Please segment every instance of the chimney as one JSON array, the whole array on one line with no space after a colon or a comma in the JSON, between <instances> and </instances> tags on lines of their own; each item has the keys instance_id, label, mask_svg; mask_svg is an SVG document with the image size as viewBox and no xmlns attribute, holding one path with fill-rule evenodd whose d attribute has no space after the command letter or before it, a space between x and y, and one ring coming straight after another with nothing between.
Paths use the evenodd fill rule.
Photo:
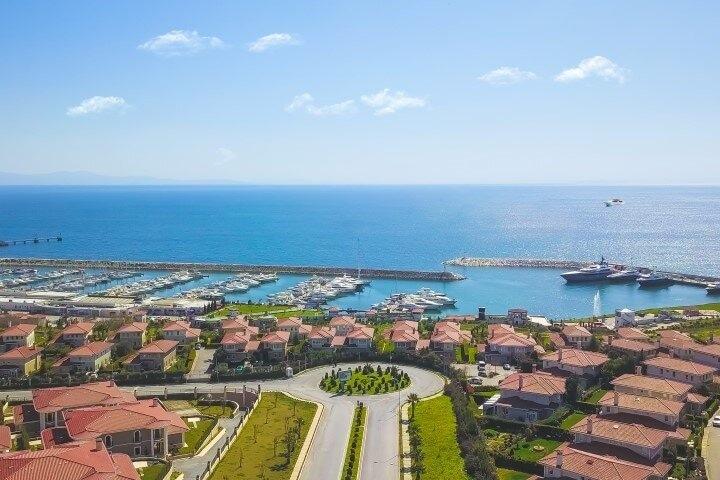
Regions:
<instances>
[{"instance_id":1,"label":"chimney","mask_svg":"<svg viewBox=\"0 0 720 480\"><path fill-rule=\"evenodd\" d=\"M592 416L588 416L587 418L586 431L588 434L592 434L593 427L593 423Z\"/></svg>"},{"instance_id":2,"label":"chimney","mask_svg":"<svg viewBox=\"0 0 720 480\"><path fill-rule=\"evenodd\" d=\"M642 375L642 367L641 365L637 365L635 369L635 374L638 375Z\"/></svg>"},{"instance_id":3,"label":"chimney","mask_svg":"<svg viewBox=\"0 0 720 480\"><path fill-rule=\"evenodd\" d=\"M153 398L152 406L157 407L161 406L160 405L159 399L156 397Z\"/></svg>"},{"instance_id":4,"label":"chimney","mask_svg":"<svg viewBox=\"0 0 720 480\"><path fill-rule=\"evenodd\" d=\"M614 391L614 403L613 401L614 406L618 406L619 404L619 393L616 391Z\"/></svg>"},{"instance_id":5,"label":"chimney","mask_svg":"<svg viewBox=\"0 0 720 480\"><path fill-rule=\"evenodd\" d=\"M523 376L521 373L518 378L518 391L521 391L523 386Z\"/></svg>"},{"instance_id":6,"label":"chimney","mask_svg":"<svg viewBox=\"0 0 720 480\"><path fill-rule=\"evenodd\" d=\"M100 438L96 438L96 443L95 450L98 451L102 451L104 448L103 440Z\"/></svg>"},{"instance_id":7,"label":"chimney","mask_svg":"<svg viewBox=\"0 0 720 480\"><path fill-rule=\"evenodd\" d=\"M562 362L562 354L563 350L561 347L558 351L558 362Z\"/></svg>"},{"instance_id":8,"label":"chimney","mask_svg":"<svg viewBox=\"0 0 720 480\"><path fill-rule=\"evenodd\" d=\"M563 464L563 454L561 450L557 450L556 463L556 468L562 468Z\"/></svg>"}]
</instances>

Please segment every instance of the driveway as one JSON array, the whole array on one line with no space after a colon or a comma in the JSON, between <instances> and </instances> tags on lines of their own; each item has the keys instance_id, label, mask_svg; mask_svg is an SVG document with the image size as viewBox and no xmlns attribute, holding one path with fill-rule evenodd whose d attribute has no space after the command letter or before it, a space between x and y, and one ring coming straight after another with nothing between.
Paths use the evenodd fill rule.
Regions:
<instances>
[{"instance_id":1,"label":"driveway","mask_svg":"<svg viewBox=\"0 0 720 480\"><path fill-rule=\"evenodd\" d=\"M241 389L243 384L253 388L260 385L263 390L285 392L302 399L321 403L324 407L313 441L300 474L300 480L336 480L340 477L355 401L363 401L368 408L368 422L362 462L361 480L397 480L399 476L399 442L398 437L399 407L411 392L421 397L429 396L442 390L444 382L440 375L416 367L404 366L399 367L411 378L411 385L402 391L388 394L365 396L336 396L320 390L319 382L333 367L327 366L309 370L289 379L282 379L246 382L230 382L226 384L193 382L189 384L145 386L141 387L144 394L162 396L166 387L169 393L192 393L195 386L202 392L222 392L224 387ZM176 462L186 473L185 477L194 480L199 462ZM13 399L30 400L30 391L5 392ZM345 368L363 364L340 364ZM125 388L132 391L135 387ZM390 364L379 364L384 367ZM214 447L209 453L214 453Z\"/></svg>"},{"instance_id":2,"label":"driveway","mask_svg":"<svg viewBox=\"0 0 720 480\"><path fill-rule=\"evenodd\" d=\"M196 359L191 370L187 376L190 379L210 379L210 370L212 362L216 349L209 349L203 348L196 351Z\"/></svg>"},{"instance_id":3,"label":"driveway","mask_svg":"<svg viewBox=\"0 0 720 480\"><path fill-rule=\"evenodd\" d=\"M496 386L508 376L516 371L516 367L512 367L509 371L504 370L501 366L495 366L487 364L486 368L486 372L490 373L491 372L497 373L497 375L490 377L481 377L483 386ZM452 367L465 372L468 377L474 377L478 376L478 368L476 364L453 364Z\"/></svg>"}]
</instances>

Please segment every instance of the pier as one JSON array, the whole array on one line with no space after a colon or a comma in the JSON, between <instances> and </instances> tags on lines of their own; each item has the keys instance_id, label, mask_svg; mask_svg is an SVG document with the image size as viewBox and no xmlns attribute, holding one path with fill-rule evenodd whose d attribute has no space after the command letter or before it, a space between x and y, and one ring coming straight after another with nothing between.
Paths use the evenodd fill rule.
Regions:
<instances>
[{"instance_id":1,"label":"pier","mask_svg":"<svg viewBox=\"0 0 720 480\"><path fill-rule=\"evenodd\" d=\"M12 267L42 267L83 269L90 268L118 270L156 270L163 271L194 270L210 272L247 273L267 273L333 276L347 275L368 278L408 280L419 280L449 282L463 280L463 276L452 272L444 271L429 271L336 267L314 266L262 265L255 265L224 263L157 262L141 261L61 259L8 258L0 258L0 265Z\"/></svg>"},{"instance_id":2,"label":"pier","mask_svg":"<svg viewBox=\"0 0 720 480\"><path fill-rule=\"evenodd\" d=\"M63 237L59 235L52 237L45 237L43 238L35 237L31 239L7 240L0 240L0 247L5 247L13 245L24 244L30 244L47 243L52 241L61 242Z\"/></svg>"},{"instance_id":3,"label":"pier","mask_svg":"<svg viewBox=\"0 0 720 480\"><path fill-rule=\"evenodd\" d=\"M442 262L446 265L465 267L541 268L576 269L591 265L593 261L581 261L546 259L523 259L501 258L461 257ZM665 271L646 267L627 265L620 262L613 262L609 261L608 264L612 266L624 266L642 271L654 271L660 274L668 276L675 283L705 288L708 283L720 282L720 277L676 272Z\"/></svg>"}]
</instances>

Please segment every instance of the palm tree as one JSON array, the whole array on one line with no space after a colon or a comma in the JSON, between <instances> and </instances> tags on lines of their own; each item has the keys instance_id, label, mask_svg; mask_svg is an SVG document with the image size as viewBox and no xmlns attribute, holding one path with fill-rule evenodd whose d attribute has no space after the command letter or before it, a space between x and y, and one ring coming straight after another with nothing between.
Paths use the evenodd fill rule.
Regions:
<instances>
[{"instance_id":1,"label":"palm tree","mask_svg":"<svg viewBox=\"0 0 720 480\"><path fill-rule=\"evenodd\" d=\"M407 398L411 405L411 418L414 418L415 411L415 407L417 403L419 400L418 395L415 393L410 393Z\"/></svg>"}]
</instances>

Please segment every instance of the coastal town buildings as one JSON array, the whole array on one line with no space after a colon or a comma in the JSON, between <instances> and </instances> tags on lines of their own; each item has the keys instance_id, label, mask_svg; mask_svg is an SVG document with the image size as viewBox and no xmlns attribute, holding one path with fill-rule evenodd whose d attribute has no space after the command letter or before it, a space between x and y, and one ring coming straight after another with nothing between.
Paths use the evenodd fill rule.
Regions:
<instances>
[{"instance_id":1,"label":"coastal town buildings","mask_svg":"<svg viewBox=\"0 0 720 480\"><path fill-rule=\"evenodd\" d=\"M61 332L58 340L63 343L72 347L79 347L86 344L90 341L92 335L94 324L90 322L79 322L77 323L72 323L67 325Z\"/></svg>"},{"instance_id":2,"label":"coastal town buildings","mask_svg":"<svg viewBox=\"0 0 720 480\"><path fill-rule=\"evenodd\" d=\"M532 337L522 334L516 332L513 326L505 324L492 324L488 326L488 337L486 341L485 354L486 361L493 364L503 364L509 362L523 361L531 357L533 353L544 354L544 350Z\"/></svg>"},{"instance_id":3,"label":"coastal town buildings","mask_svg":"<svg viewBox=\"0 0 720 480\"><path fill-rule=\"evenodd\" d=\"M103 366L111 362L112 343L101 341L95 341L74 349L53 364L53 369L59 373L77 373L96 372Z\"/></svg>"},{"instance_id":4,"label":"coastal town buildings","mask_svg":"<svg viewBox=\"0 0 720 480\"><path fill-rule=\"evenodd\" d=\"M588 329L583 326L574 324L569 324L562 327L561 334L567 344L579 349L583 349L588 347L592 339L592 334Z\"/></svg>"},{"instance_id":5,"label":"coastal town buildings","mask_svg":"<svg viewBox=\"0 0 720 480\"><path fill-rule=\"evenodd\" d=\"M120 327L115 334L113 342L123 344L134 350L141 348L147 341L147 332L148 324L145 322L131 322Z\"/></svg>"},{"instance_id":6,"label":"coastal town buildings","mask_svg":"<svg viewBox=\"0 0 720 480\"><path fill-rule=\"evenodd\" d=\"M179 321L173 321L163 326L162 331L162 337L166 340L176 341L180 344L192 344L198 341L202 329L191 327L190 322L178 320Z\"/></svg>"},{"instance_id":7,"label":"coastal town buildings","mask_svg":"<svg viewBox=\"0 0 720 480\"><path fill-rule=\"evenodd\" d=\"M521 422L530 423L547 418L558 408L563 404L563 396L566 390L565 385L566 379L547 372L535 371L529 373L515 372L499 383L500 396L493 402L483 404L484 414Z\"/></svg>"},{"instance_id":8,"label":"coastal town buildings","mask_svg":"<svg viewBox=\"0 0 720 480\"><path fill-rule=\"evenodd\" d=\"M41 357L42 349L35 347L20 346L0 354L0 376L8 377L6 376L15 377L24 375L26 376L30 375L40 370L42 361Z\"/></svg>"},{"instance_id":9,"label":"coastal town buildings","mask_svg":"<svg viewBox=\"0 0 720 480\"><path fill-rule=\"evenodd\" d=\"M172 340L161 339L153 341L141 348L128 360L128 364L133 370L142 371L166 371L172 367L175 363L177 356L178 341Z\"/></svg>"},{"instance_id":10,"label":"coastal town buildings","mask_svg":"<svg viewBox=\"0 0 720 480\"><path fill-rule=\"evenodd\" d=\"M7 351L20 346L32 347L35 342L35 332L38 325L28 324L16 324L5 329L0 335L0 339L6 352Z\"/></svg>"},{"instance_id":11,"label":"coastal town buildings","mask_svg":"<svg viewBox=\"0 0 720 480\"><path fill-rule=\"evenodd\" d=\"M600 369L609 359L607 355L600 353L581 350L574 348L561 348L554 352L545 355L541 357L543 370L552 372L559 375L576 375L590 379L595 378L600 374Z\"/></svg>"}]
</instances>

